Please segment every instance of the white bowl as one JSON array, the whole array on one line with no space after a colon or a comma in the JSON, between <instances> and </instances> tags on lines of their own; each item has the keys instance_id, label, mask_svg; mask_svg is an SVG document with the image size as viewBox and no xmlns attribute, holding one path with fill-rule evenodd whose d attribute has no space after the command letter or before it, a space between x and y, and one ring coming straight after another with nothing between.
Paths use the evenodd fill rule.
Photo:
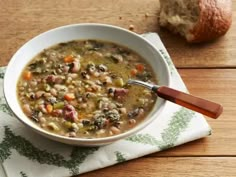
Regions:
<instances>
[{"instance_id":1,"label":"white bowl","mask_svg":"<svg viewBox=\"0 0 236 177\"><path fill-rule=\"evenodd\" d=\"M109 41L125 46L137 52L152 66L157 77L160 85L170 86L170 75L167 64L161 55L155 47L141 36L122 28L109 25L99 24L74 24L53 29L37 36L26 43L16 52L9 62L4 79L4 93L7 103L18 119L28 127L42 135L53 140L68 144L84 146L98 146L108 144L129 136L139 131L156 119L163 109L166 101L160 98L157 101L154 107L150 113L145 119L144 121L132 129L124 133L109 137L92 139L78 138L71 138L58 135L48 132L41 128L29 119L23 112L17 100L17 82L23 69L30 60L44 49L56 44L73 40L94 39Z\"/></svg>"}]
</instances>

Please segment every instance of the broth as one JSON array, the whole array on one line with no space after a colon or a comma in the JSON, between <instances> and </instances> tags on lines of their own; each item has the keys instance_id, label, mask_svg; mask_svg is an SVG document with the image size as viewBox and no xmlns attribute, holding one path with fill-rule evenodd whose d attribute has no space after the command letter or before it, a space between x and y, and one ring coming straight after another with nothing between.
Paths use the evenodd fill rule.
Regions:
<instances>
[{"instance_id":1,"label":"broth","mask_svg":"<svg viewBox=\"0 0 236 177\"><path fill-rule=\"evenodd\" d=\"M130 78L141 80L148 82L157 83L157 78L155 78L152 69L144 59L135 52L127 48L114 43L95 40L77 40L64 43L60 43L45 50L40 53L31 60L24 69L20 77L17 85L18 99L24 114L45 130L61 135L69 137L91 138L106 137L122 133L132 128L142 121L146 117L153 107L157 98L151 91L145 88L137 86L130 86L125 83Z\"/></svg>"}]
</instances>

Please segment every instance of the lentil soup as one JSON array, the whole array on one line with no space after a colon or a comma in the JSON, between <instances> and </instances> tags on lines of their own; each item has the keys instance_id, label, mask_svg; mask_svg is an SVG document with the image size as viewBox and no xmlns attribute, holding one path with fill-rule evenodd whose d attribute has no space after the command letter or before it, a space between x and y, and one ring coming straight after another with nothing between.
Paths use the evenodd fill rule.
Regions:
<instances>
[{"instance_id":1,"label":"lentil soup","mask_svg":"<svg viewBox=\"0 0 236 177\"><path fill-rule=\"evenodd\" d=\"M80 40L61 43L44 50L31 60L24 69L20 77L17 85L18 99L24 114L45 130L61 135L70 137L91 138L106 137L122 133L132 128L143 120L151 110L154 105L157 98L151 91L145 88L137 86L130 86L125 83L130 78L142 80L147 82L158 83L151 68L145 60L135 52L125 47L109 42L94 40Z\"/></svg>"}]
</instances>

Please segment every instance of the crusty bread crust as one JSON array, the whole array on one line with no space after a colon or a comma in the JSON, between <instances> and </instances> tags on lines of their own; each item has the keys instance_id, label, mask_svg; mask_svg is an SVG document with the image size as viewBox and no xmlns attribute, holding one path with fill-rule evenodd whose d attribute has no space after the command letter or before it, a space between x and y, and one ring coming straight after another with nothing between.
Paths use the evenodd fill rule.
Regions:
<instances>
[{"instance_id":1,"label":"crusty bread crust","mask_svg":"<svg viewBox=\"0 0 236 177\"><path fill-rule=\"evenodd\" d=\"M165 27L174 33L178 33L185 37L187 41L192 43L196 43L213 40L223 35L227 32L231 25L232 21L232 0L197 0L193 1L183 0L174 0L176 1L168 0L160 0L161 6L160 21L160 25ZM185 3L186 6L182 6L184 9L187 6L192 5L192 7L197 7L198 11L194 12L191 10L196 10L196 8L185 10L181 9L180 5L177 6L177 8L173 8L176 2L180 3ZM193 21L191 17L196 18ZM178 17L181 21L178 21ZM172 20L176 18L176 21Z\"/></svg>"},{"instance_id":2,"label":"crusty bread crust","mask_svg":"<svg viewBox=\"0 0 236 177\"><path fill-rule=\"evenodd\" d=\"M189 32L189 34L186 34L186 38L188 42L200 42L212 40L217 38L223 35L227 32L231 25L232 21L232 1L230 0L199 0L200 15L198 20L196 24Z\"/></svg>"}]
</instances>

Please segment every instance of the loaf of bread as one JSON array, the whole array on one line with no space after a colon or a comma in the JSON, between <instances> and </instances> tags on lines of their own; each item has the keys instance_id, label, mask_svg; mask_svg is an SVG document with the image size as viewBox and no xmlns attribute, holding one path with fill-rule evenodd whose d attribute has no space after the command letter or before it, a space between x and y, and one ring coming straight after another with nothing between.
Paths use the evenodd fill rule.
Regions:
<instances>
[{"instance_id":1,"label":"loaf of bread","mask_svg":"<svg viewBox=\"0 0 236 177\"><path fill-rule=\"evenodd\" d=\"M167 28L171 31L175 33L179 33L181 35L185 37L188 42L192 42L194 43L208 41L215 39L225 34L229 29L232 22L232 4L231 0L160 0L160 25Z\"/></svg>"}]
</instances>

